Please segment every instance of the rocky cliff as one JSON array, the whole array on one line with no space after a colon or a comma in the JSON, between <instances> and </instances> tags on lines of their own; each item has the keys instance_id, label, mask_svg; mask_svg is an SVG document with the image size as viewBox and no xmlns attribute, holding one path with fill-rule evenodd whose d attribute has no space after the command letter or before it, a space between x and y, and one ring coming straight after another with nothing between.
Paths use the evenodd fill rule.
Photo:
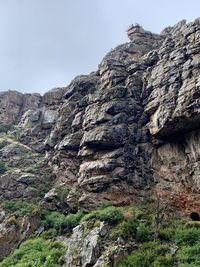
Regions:
<instances>
[{"instance_id":1,"label":"rocky cliff","mask_svg":"<svg viewBox=\"0 0 200 267\"><path fill-rule=\"evenodd\" d=\"M6 169L0 175L0 200L32 200L41 201L43 206L52 211L65 209L65 213L79 211L88 212L104 205L126 206L150 202L158 198L172 208L177 215L190 217L192 213L200 214L199 192L200 188L200 151L199 147L200 133L199 129L200 115L200 102L199 98L200 82L200 20L196 18L194 22L188 23L182 21L172 27L168 27L159 34L155 34L145 30L139 25L131 25L127 31L130 41L117 47L109 52L99 65L98 70L90 74L76 77L67 87L54 89L41 96L37 94L22 94L15 91L4 92L0 94L0 161ZM69 188L69 193L61 202L60 193L62 188ZM65 266L104 266L94 264L98 257L92 259L93 265L71 265L67 261ZM17 246L16 237L8 243ZM1 240L7 240L5 229ZM101 231L102 225L96 231Z\"/></svg>"}]
</instances>

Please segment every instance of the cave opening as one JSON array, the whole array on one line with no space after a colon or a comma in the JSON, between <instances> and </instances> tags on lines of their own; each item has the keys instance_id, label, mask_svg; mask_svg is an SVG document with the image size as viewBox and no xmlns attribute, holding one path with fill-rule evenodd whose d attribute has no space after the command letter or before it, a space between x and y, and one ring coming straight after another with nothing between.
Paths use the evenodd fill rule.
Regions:
<instances>
[{"instance_id":1,"label":"cave opening","mask_svg":"<svg viewBox=\"0 0 200 267\"><path fill-rule=\"evenodd\" d=\"M190 214L190 218L194 221L200 221L200 217L198 213L197 212L193 212Z\"/></svg>"}]
</instances>

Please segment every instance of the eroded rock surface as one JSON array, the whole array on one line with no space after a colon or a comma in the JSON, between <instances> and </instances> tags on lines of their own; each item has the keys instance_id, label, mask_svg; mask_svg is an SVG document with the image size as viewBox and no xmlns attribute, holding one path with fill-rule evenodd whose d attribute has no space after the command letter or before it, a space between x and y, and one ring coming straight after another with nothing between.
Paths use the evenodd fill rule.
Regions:
<instances>
[{"instance_id":1,"label":"eroded rock surface","mask_svg":"<svg viewBox=\"0 0 200 267\"><path fill-rule=\"evenodd\" d=\"M199 71L200 57L199 53L200 31L199 19L193 23L186 24L185 22L180 23L173 28L164 42L158 51L158 61L148 74L147 80L146 89L150 94L145 110L152 116L149 125L152 135L169 136L181 131L189 131L198 127L199 119Z\"/></svg>"},{"instance_id":2,"label":"eroded rock surface","mask_svg":"<svg viewBox=\"0 0 200 267\"><path fill-rule=\"evenodd\" d=\"M23 94L19 92L9 90L11 91L0 92L0 124L8 124L6 125L14 124L20 120L24 112L30 109L36 109L40 106L41 100L41 96L38 94Z\"/></svg>"},{"instance_id":3,"label":"eroded rock surface","mask_svg":"<svg viewBox=\"0 0 200 267\"><path fill-rule=\"evenodd\" d=\"M6 171L0 175L0 188L1 198L12 199L30 199L39 194L48 209L53 210L59 209L61 205L57 188L65 186L72 189L64 201L68 211L74 211L79 210L88 211L108 203L120 206L137 203L143 203L153 198L155 192L159 192L159 197L168 203L169 207L174 207L179 214L189 216L191 212L200 212L199 192L200 188L200 151L199 147L200 137L199 125L200 119L199 95L200 53L200 20L189 23L182 21L173 27L168 27L159 34L155 34L145 30L139 25L131 25L127 31L130 41L115 48L107 54L99 65L98 70L89 74L76 77L68 86L51 90L43 96L36 94L22 94L15 91L4 92L0 94L0 124L15 124L15 129L11 133L11 138L2 133L0 137L0 161L6 165ZM105 259L111 252L110 248L105 254L103 259L98 247L95 251L87 251L87 260L82 255L80 266L102 266L101 262L107 263ZM81 235L81 250L85 245L83 235L83 224L75 230L73 235ZM65 266L72 266L74 258L68 255L69 264ZM118 246L112 250L124 254L123 249L118 251ZM37 167L35 173L30 170L31 165ZM46 190L37 190L43 186Z\"/></svg>"}]
</instances>

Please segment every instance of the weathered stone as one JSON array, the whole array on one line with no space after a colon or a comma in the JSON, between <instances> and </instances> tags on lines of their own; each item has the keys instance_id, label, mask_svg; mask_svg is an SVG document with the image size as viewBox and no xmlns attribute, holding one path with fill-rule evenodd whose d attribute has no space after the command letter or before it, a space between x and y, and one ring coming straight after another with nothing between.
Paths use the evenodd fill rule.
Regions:
<instances>
[{"instance_id":1,"label":"weathered stone","mask_svg":"<svg viewBox=\"0 0 200 267\"><path fill-rule=\"evenodd\" d=\"M42 97L38 95L26 95L13 91L0 93L0 118L3 124L17 123L11 138L4 134L0 134L0 162L5 163L5 168L0 176L0 199L28 200L41 196L43 205L50 210L62 209L57 188L69 187L71 190L65 201L67 212L80 210L88 212L101 206L106 203L118 206L141 203L154 196L159 191L159 196L180 214L189 216L191 210L200 213L199 193L200 189L200 152L199 148L200 136L199 126L200 114L199 88L200 84L200 24L198 19L190 24L182 21L173 27L167 27L160 35L145 31L140 25L133 25L128 29L129 43L122 44L109 52L101 62L96 72L76 77L67 87L51 90ZM128 253L129 249L123 240L109 246L107 250L101 247L101 241L107 234L101 232L99 226L88 228L83 223L73 230L72 238L65 240L69 247L65 266L101 266L106 265L117 266L122 257Z\"/></svg>"},{"instance_id":2,"label":"weathered stone","mask_svg":"<svg viewBox=\"0 0 200 267\"><path fill-rule=\"evenodd\" d=\"M17 182L22 183L28 185L33 183L36 179L35 175L27 174L23 174L25 175L21 175L17 180Z\"/></svg>"},{"instance_id":3,"label":"weathered stone","mask_svg":"<svg viewBox=\"0 0 200 267\"><path fill-rule=\"evenodd\" d=\"M0 92L0 124L5 124L10 125L14 124L20 120L22 116L27 110L32 109L36 109L40 106L41 100L41 96L38 94L23 94L19 92L15 91L8 91L4 92Z\"/></svg>"},{"instance_id":4,"label":"weathered stone","mask_svg":"<svg viewBox=\"0 0 200 267\"><path fill-rule=\"evenodd\" d=\"M81 145L86 145L87 147L103 149L117 148L123 145L124 142L127 135L128 130L126 125L119 125L114 127L110 126L104 126L98 127L87 132L85 132L83 138L81 142Z\"/></svg>"},{"instance_id":5,"label":"weathered stone","mask_svg":"<svg viewBox=\"0 0 200 267\"><path fill-rule=\"evenodd\" d=\"M84 267L89 266L93 266L100 255L101 249L100 241L102 237L103 232L105 237L106 233L106 228L104 224L105 223L99 222L99 226L91 226L86 222L73 229L73 233L71 237L65 241L68 247L67 254L66 252L65 258L65 262L63 266L64 267L76 267L80 266ZM61 241L63 241L62 238Z\"/></svg>"},{"instance_id":6,"label":"weathered stone","mask_svg":"<svg viewBox=\"0 0 200 267\"><path fill-rule=\"evenodd\" d=\"M153 135L166 136L172 135L178 132L195 129L200 119L199 114L199 96L198 92L199 88L199 65L200 61L198 51L191 51L191 47L196 47L199 42L198 38L191 39L192 34L195 36L200 30L199 25L195 25L195 30L188 24L187 26L183 20L173 28L171 32L171 39L166 40L160 50L159 59L156 64L149 72L147 84L147 90L151 91L146 108L146 110L151 116L149 127L151 132ZM185 43L180 42L180 39L184 36L189 36L185 39ZM184 34L181 38L180 34ZM173 42L174 46L170 46Z\"/></svg>"},{"instance_id":7,"label":"weathered stone","mask_svg":"<svg viewBox=\"0 0 200 267\"><path fill-rule=\"evenodd\" d=\"M23 217L8 216L0 224L0 259L1 259L8 255L15 249L25 240L27 239L27 237L34 233L37 228L40 224L40 218L37 216L29 218Z\"/></svg>"},{"instance_id":8,"label":"weathered stone","mask_svg":"<svg viewBox=\"0 0 200 267\"><path fill-rule=\"evenodd\" d=\"M43 104L47 106L55 105L60 104L61 101L66 90L66 87L62 87L64 88L55 88L49 91L43 95L42 100Z\"/></svg>"},{"instance_id":9,"label":"weathered stone","mask_svg":"<svg viewBox=\"0 0 200 267\"><path fill-rule=\"evenodd\" d=\"M79 132L73 133L71 134L66 136L60 143L59 145L59 149L78 149L80 147L80 143L83 135L82 131L77 131Z\"/></svg>"}]
</instances>

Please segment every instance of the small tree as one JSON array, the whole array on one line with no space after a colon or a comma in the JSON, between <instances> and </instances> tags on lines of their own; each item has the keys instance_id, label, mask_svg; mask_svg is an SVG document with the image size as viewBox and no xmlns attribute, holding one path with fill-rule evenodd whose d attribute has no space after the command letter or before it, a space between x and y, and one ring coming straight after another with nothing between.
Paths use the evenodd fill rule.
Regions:
<instances>
[{"instance_id":1,"label":"small tree","mask_svg":"<svg viewBox=\"0 0 200 267\"><path fill-rule=\"evenodd\" d=\"M170 201L164 194L160 188L156 188L154 192L155 192L155 209L154 207L155 213L155 237L157 237L159 233L161 225L166 217L167 217L167 213L170 213L171 210L170 205Z\"/></svg>"}]
</instances>

